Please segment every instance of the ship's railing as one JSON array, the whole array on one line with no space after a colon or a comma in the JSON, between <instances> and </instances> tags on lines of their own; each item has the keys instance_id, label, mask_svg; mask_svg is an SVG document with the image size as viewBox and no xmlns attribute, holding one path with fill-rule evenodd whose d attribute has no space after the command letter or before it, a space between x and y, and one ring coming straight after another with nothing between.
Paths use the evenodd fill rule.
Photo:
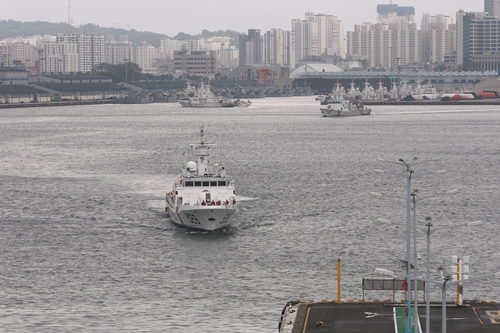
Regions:
<instances>
[{"instance_id":1,"label":"ship's railing","mask_svg":"<svg viewBox=\"0 0 500 333\"><path fill-rule=\"evenodd\" d=\"M204 201L191 204L188 202L183 203L182 205L185 206L193 206L200 207L198 206L207 207L217 207L233 209L236 208L236 202L235 198L230 200L224 201L213 201L209 203L204 202Z\"/></svg>"}]
</instances>

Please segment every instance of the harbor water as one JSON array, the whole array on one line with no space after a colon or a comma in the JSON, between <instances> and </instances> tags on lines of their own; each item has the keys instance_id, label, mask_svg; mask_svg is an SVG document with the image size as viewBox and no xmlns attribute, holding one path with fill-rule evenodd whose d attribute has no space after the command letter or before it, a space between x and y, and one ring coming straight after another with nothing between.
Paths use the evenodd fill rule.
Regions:
<instances>
[{"instance_id":1,"label":"harbor water","mask_svg":"<svg viewBox=\"0 0 500 333\"><path fill-rule=\"evenodd\" d=\"M374 276L375 267L403 273L399 265L406 252L406 180L403 167L377 159L423 161L437 158L441 160L415 165L413 187L421 198L458 187L460 193L423 199L418 205L417 222L422 227L429 216L436 227L458 225L478 220L484 223L466 228L452 228L434 233L431 239L431 278L439 280L438 266L451 272L451 256L470 256L470 278L500 272L499 223L500 183L497 176L500 163L500 109L496 106L373 106L370 117L321 118L320 105L311 97L253 99L250 108L206 109L181 108L178 104L109 105L8 109L0 111L0 332L277 332L282 307L290 300L337 300L337 259L342 261L342 299L362 299L361 278ZM235 179L238 210L232 229L208 234L174 227L165 212L164 197L183 166L187 144L199 141L199 125L204 124L206 141L218 143L228 175ZM500 300L499 280L483 280L464 285L464 300ZM417 247L421 275L425 275L426 247L425 234L419 233ZM364 295L367 300L392 298L392 292L379 294L369 291ZM402 222L402 226L377 224L377 217ZM440 301L440 289L432 288L432 299ZM373 198L369 192L382 192L391 196ZM453 288L447 293L450 301L455 298ZM375 173L373 169L383 169L386 173Z\"/></svg>"}]
</instances>

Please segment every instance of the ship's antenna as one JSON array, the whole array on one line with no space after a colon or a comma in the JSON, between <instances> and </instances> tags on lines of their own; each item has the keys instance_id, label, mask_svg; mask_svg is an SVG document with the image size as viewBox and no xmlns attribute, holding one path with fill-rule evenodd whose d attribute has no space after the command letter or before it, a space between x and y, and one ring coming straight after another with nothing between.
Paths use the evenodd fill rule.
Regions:
<instances>
[{"instance_id":1,"label":"ship's antenna","mask_svg":"<svg viewBox=\"0 0 500 333\"><path fill-rule=\"evenodd\" d=\"M204 143L204 125L200 125L200 129L201 143Z\"/></svg>"}]
</instances>

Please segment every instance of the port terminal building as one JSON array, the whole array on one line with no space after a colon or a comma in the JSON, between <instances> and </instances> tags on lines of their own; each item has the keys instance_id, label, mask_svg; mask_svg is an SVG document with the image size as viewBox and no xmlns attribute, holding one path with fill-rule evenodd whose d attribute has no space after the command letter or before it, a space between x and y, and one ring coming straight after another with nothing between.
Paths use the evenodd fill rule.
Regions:
<instances>
[{"instance_id":1,"label":"port terminal building","mask_svg":"<svg viewBox=\"0 0 500 333\"><path fill-rule=\"evenodd\" d=\"M497 80L499 77L499 72L495 71L452 71L442 72L415 70L406 70L396 71L386 70L382 71L374 70L352 71L315 71L312 67L307 70L299 69L300 74L293 77L295 86L308 86L314 91L320 93L326 93L331 92L337 83L341 84L346 90L350 88L352 83L362 91L367 82L375 89L379 87L380 83L390 91L394 84L420 85L433 85L437 91L445 92L448 91L473 91L476 84L485 81Z\"/></svg>"}]
</instances>

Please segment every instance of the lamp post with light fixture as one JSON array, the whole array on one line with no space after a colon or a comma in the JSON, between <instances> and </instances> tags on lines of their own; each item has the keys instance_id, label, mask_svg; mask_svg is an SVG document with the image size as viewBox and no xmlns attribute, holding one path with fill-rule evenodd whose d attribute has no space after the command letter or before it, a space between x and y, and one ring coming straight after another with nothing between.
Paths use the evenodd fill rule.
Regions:
<instances>
[{"instance_id":1,"label":"lamp post with light fixture","mask_svg":"<svg viewBox=\"0 0 500 333\"><path fill-rule=\"evenodd\" d=\"M418 202L426 198L447 194L457 193L459 190L453 190L425 197L421 198L416 198L418 190L412 191L412 180L414 172L412 167L418 164L439 160L439 158L428 160L418 161L415 156L411 162L407 162L401 158L397 161L392 161L380 158L378 160L389 163L401 165L405 168L405 176L407 181L406 206L407 219L406 220L406 266L405 285L409 287L405 294L406 305L410 310L411 306L411 291L410 276L411 258L410 254L411 248L411 230L416 228L416 207ZM413 264L414 274L414 300L413 325L415 326L418 320L418 299L417 294L418 290L417 281L417 252L416 248L417 244L415 234L414 236L414 260ZM407 320L407 328L405 333L412 333L412 328L410 311L408 311ZM376 197L384 195L380 193L372 192L371 195ZM384 173L384 171L379 169L375 169L375 172L380 173ZM445 173L445 170L440 170L436 173ZM412 224L412 209L413 211L413 227Z\"/></svg>"}]
</instances>

